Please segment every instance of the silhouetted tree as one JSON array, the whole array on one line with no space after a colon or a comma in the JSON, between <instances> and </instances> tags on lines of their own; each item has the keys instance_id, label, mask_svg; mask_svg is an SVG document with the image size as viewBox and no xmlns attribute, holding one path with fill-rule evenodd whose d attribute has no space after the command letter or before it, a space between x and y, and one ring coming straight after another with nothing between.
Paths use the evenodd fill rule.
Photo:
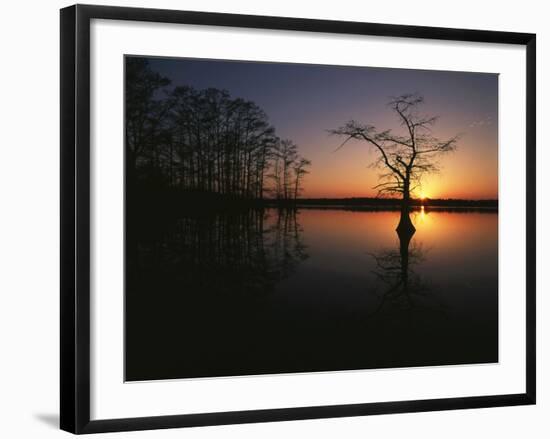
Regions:
<instances>
[{"instance_id":1,"label":"silhouetted tree","mask_svg":"<svg viewBox=\"0 0 550 439\"><path fill-rule=\"evenodd\" d=\"M154 166L154 161L159 159L159 152L157 146L163 139L166 133L163 123L169 108L166 100L157 99L155 95L158 91L169 84L170 80L151 70L147 60L140 58L128 57L126 64L126 82L125 95L126 105L125 110L126 124L125 135L128 169L128 176L131 183L135 182L137 169L149 166Z\"/></svg>"},{"instance_id":2,"label":"silhouetted tree","mask_svg":"<svg viewBox=\"0 0 550 439\"><path fill-rule=\"evenodd\" d=\"M297 146L290 140L286 139L286 140L281 141L280 148L280 153L282 164L282 181L283 197L286 201L291 198L290 194L291 194L292 189L291 181L292 165L297 158Z\"/></svg>"},{"instance_id":3,"label":"silhouetted tree","mask_svg":"<svg viewBox=\"0 0 550 439\"><path fill-rule=\"evenodd\" d=\"M302 157L298 157L293 163L294 181L294 199L297 199L302 190L301 183L305 175L310 172L306 169L311 165L311 161Z\"/></svg>"},{"instance_id":4,"label":"silhouetted tree","mask_svg":"<svg viewBox=\"0 0 550 439\"><path fill-rule=\"evenodd\" d=\"M279 140L265 112L253 102L231 97L227 91L213 88L198 90L188 86L179 86L168 90L170 81L152 70L147 60L132 57L127 59L126 70L126 140L128 179L130 184L141 184L150 189L174 189L191 192L210 193L248 199L262 199L266 193L273 193L277 198L287 200L295 198L305 172L306 163L296 168L301 159L298 155L298 148L291 140Z\"/></svg>"},{"instance_id":5,"label":"silhouetted tree","mask_svg":"<svg viewBox=\"0 0 550 439\"><path fill-rule=\"evenodd\" d=\"M364 141L375 148L378 153L378 158L372 165L384 170L380 177L380 182L376 187L379 195L388 194L398 194L402 197L401 210L401 215L397 230L415 230L409 215L411 192L421 184L422 177L427 173L433 173L439 171L436 160L439 155L455 150L458 140L458 136L445 140L440 140L432 135L432 126L437 122L437 117L424 115L419 112L419 108L423 101L423 97L416 94L408 94L390 99L389 106L397 116L401 125L404 129L402 134L398 134L389 129L380 132L373 125L360 123L353 120L347 122L344 126L328 131L332 134L346 137L340 148L351 139Z\"/></svg>"},{"instance_id":6,"label":"silhouetted tree","mask_svg":"<svg viewBox=\"0 0 550 439\"><path fill-rule=\"evenodd\" d=\"M291 141L286 139L277 143L272 154L273 158L272 173L269 175L273 182L272 191L276 199L285 201L296 200L302 189L301 184L305 175L309 173L307 169L312 163L298 154L298 147Z\"/></svg>"}]
</instances>

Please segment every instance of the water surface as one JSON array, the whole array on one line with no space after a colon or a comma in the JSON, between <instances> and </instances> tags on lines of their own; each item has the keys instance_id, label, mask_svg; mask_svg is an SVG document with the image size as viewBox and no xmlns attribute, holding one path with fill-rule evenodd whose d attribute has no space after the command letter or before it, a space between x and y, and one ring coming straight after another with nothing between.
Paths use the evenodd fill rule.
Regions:
<instances>
[{"instance_id":1,"label":"water surface","mask_svg":"<svg viewBox=\"0 0 550 439\"><path fill-rule=\"evenodd\" d=\"M398 236L395 231L399 213L392 211L357 211L341 209L308 209L288 210L266 209L235 213L197 214L162 220L141 221L140 229L132 229L127 240L126 317L126 379L135 380L324 371L375 368L485 363L498 361L498 214L489 212L419 211L412 213L417 232L410 239Z\"/></svg>"}]
</instances>

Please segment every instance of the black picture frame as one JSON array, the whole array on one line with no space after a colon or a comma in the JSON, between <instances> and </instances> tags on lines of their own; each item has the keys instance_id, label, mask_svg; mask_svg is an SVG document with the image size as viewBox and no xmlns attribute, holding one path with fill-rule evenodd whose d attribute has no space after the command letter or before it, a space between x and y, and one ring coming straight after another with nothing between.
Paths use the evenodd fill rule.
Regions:
<instances>
[{"instance_id":1,"label":"black picture frame","mask_svg":"<svg viewBox=\"0 0 550 439\"><path fill-rule=\"evenodd\" d=\"M351 22L166 10L80 5L74 5L61 10L61 61L60 65L61 81L61 272L60 427L75 434L183 427L337 417L535 404L536 396L535 305L535 215L536 93L536 38L535 34ZM314 32L509 44L526 46L526 146L527 150L526 235L526 392L516 394L306 407L214 413L188 414L120 419L90 420L90 133L90 23L92 19L120 20Z\"/></svg>"}]
</instances>

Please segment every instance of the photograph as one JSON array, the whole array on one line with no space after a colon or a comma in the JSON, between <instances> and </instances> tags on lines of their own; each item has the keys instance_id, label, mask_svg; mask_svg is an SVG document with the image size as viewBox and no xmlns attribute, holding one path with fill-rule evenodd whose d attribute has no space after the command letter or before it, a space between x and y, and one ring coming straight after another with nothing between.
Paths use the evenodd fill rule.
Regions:
<instances>
[{"instance_id":1,"label":"photograph","mask_svg":"<svg viewBox=\"0 0 550 439\"><path fill-rule=\"evenodd\" d=\"M30 0L3 4L2 139L1 310L2 438L47 439L99 434L98 438L163 439L476 439L484 436L506 439L550 437L550 379L543 379L550 362L549 300L540 300L550 288L546 267L550 262L550 182L544 171L550 156L544 121L550 120L550 88L543 85L550 72L550 26L544 3L462 0L442 7L441 1L319 2L233 0L161 1L104 0L81 3Z\"/></svg>"},{"instance_id":2,"label":"photograph","mask_svg":"<svg viewBox=\"0 0 550 439\"><path fill-rule=\"evenodd\" d=\"M498 172L499 74L491 73L187 58L124 56L125 287L125 381L135 381L481 364L499 362L498 227Z\"/></svg>"}]
</instances>

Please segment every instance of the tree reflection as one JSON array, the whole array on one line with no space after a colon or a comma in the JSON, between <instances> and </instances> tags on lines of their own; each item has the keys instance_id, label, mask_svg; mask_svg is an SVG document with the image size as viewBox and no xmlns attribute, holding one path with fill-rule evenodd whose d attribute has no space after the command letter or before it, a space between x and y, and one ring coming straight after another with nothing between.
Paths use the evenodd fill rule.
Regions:
<instances>
[{"instance_id":1,"label":"tree reflection","mask_svg":"<svg viewBox=\"0 0 550 439\"><path fill-rule=\"evenodd\" d=\"M250 296L270 292L278 282L293 273L298 265L309 256L302 238L302 229L298 221L296 209L267 210L251 209L245 211L187 215L161 225L148 225L128 239L127 248L128 270L132 273L127 279L135 279L137 289L143 289L141 282L145 279L154 279L163 282L176 289L186 288L186 294Z\"/></svg>"},{"instance_id":2,"label":"tree reflection","mask_svg":"<svg viewBox=\"0 0 550 439\"><path fill-rule=\"evenodd\" d=\"M430 282L421 275L415 269L418 264L425 261L427 251L417 239L413 240L414 232L396 232L398 239L398 248L386 249L371 255L374 259L375 263L374 275L382 287L374 291L377 297L377 304L370 316L377 320L383 316L386 322L393 322L392 316L397 318L400 324L410 324L415 316L423 315L434 311L439 314L444 314L444 307L431 292Z\"/></svg>"}]
</instances>

